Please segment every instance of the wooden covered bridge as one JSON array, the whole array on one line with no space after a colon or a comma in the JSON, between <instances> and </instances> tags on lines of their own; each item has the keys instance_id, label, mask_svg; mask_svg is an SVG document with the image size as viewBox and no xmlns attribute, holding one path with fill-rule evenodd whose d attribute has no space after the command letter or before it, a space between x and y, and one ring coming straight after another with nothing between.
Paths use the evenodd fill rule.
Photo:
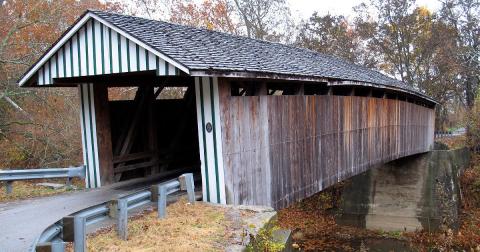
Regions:
<instances>
[{"instance_id":1,"label":"wooden covered bridge","mask_svg":"<svg viewBox=\"0 0 480 252\"><path fill-rule=\"evenodd\" d=\"M406 156L429 151L433 145L435 101L401 82L379 73L334 57L299 48L201 29L99 11L88 11L18 80L22 87L78 87L81 107L81 127L84 161L87 168L86 186L94 187L155 173L164 173L187 167L202 175L203 200L216 203L269 205L279 208L320 191L325 188L379 164ZM109 94L114 87L137 87L135 97L127 100L112 100ZM157 98L167 87L183 87L183 98L165 100Z\"/></svg>"}]
</instances>

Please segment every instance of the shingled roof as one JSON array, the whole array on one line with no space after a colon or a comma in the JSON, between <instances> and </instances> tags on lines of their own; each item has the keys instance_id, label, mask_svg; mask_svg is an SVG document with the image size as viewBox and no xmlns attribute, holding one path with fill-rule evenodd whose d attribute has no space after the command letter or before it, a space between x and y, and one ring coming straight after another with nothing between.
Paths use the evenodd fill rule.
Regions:
<instances>
[{"instance_id":1,"label":"shingled roof","mask_svg":"<svg viewBox=\"0 0 480 252\"><path fill-rule=\"evenodd\" d=\"M381 73L349 62L337 57L287 45L259 40L225 33L159 21L101 11L89 10L85 14L91 13L95 15L170 58L191 72L201 71L210 73L214 72L233 73L246 73L291 76L301 78L321 78L345 81L351 83L360 82L373 85L403 90L420 96L429 100L431 99L404 83Z\"/></svg>"}]
</instances>

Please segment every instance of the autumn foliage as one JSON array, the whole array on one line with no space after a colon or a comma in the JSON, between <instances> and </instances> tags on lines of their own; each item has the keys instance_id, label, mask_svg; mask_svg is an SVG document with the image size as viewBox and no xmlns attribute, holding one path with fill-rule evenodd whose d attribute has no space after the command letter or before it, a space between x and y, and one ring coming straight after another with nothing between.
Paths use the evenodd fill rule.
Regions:
<instances>
[{"instance_id":1,"label":"autumn foliage","mask_svg":"<svg viewBox=\"0 0 480 252\"><path fill-rule=\"evenodd\" d=\"M117 5L107 4L94 0L81 1L73 0L58 0L52 1L30 0L13 0L4 2L0 7L0 149L0 168L44 167L78 165L81 161L81 140L79 136L80 129L78 122L78 101L76 89L58 89L54 88L34 89L21 89L17 86L16 82L23 72L39 58L86 9L119 9Z\"/></svg>"}]
</instances>

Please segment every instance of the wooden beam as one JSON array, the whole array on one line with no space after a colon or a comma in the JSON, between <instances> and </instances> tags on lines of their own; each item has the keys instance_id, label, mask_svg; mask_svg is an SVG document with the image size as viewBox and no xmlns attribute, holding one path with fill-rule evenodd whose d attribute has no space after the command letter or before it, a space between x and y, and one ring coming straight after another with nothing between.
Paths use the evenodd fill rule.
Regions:
<instances>
[{"instance_id":1,"label":"wooden beam","mask_svg":"<svg viewBox=\"0 0 480 252\"><path fill-rule=\"evenodd\" d=\"M108 97L108 91L107 86L103 85L93 85L94 91L94 102L95 110L96 126L97 138L98 152L101 184L104 185L110 184L114 182L113 159L110 116Z\"/></svg>"},{"instance_id":2,"label":"wooden beam","mask_svg":"<svg viewBox=\"0 0 480 252\"><path fill-rule=\"evenodd\" d=\"M128 165L117 167L115 168L115 172L116 174L126 172L124 171L128 171L142 168L146 168L154 166L159 164L160 163L157 158L152 160L140 163L132 164L133 165Z\"/></svg>"},{"instance_id":3,"label":"wooden beam","mask_svg":"<svg viewBox=\"0 0 480 252\"><path fill-rule=\"evenodd\" d=\"M148 106L147 111L147 137L148 147L149 151L153 152L154 158L158 158L158 145L157 128L155 116L155 103L156 99L163 89L163 87L158 88L155 93L153 87L146 90L147 93L146 96ZM155 172L159 172L158 165L153 165L152 167L146 170L146 174L151 174Z\"/></svg>"},{"instance_id":4,"label":"wooden beam","mask_svg":"<svg viewBox=\"0 0 480 252\"><path fill-rule=\"evenodd\" d=\"M256 89L256 94L254 95L268 95L268 92L267 83L264 81L260 83L259 84Z\"/></svg>"},{"instance_id":5,"label":"wooden beam","mask_svg":"<svg viewBox=\"0 0 480 252\"><path fill-rule=\"evenodd\" d=\"M143 152L128 154L121 156L117 156L113 158L113 162L114 164L119 163L127 162L140 159L150 158L153 156L154 152L148 151L147 152Z\"/></svg>"}]
</instances>

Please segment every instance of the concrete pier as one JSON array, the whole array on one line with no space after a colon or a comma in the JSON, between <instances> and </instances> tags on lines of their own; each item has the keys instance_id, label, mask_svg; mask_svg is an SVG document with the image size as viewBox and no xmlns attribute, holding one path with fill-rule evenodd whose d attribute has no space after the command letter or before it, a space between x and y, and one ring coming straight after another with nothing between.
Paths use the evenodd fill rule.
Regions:
<instances>
[{"instance_id":1,"label":"concrete pier","mask_svg":"<svg viewBox=\"0 0 480 252\"><path fill-rule=\"evenodd\" d=\"M459 149L457 150L437 150L400 159L372 169L354 177L348 182L344 189L338 222L363 227L368 229L390 231L410 231L423 229L432 231L450 228L457 229L458 210L460 195L458 180L461 173L469 164L469 154L467 149Z\"/></svg>"}]
</instances>

